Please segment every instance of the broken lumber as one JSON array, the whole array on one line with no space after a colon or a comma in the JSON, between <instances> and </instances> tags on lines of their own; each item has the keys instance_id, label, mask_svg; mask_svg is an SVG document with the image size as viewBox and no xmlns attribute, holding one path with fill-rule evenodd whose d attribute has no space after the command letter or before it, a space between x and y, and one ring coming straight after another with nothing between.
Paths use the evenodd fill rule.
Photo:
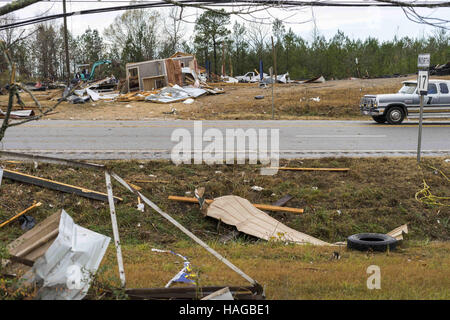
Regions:
<instances>
[{"instance_id":1,"label":"broken lumber","mask_svg":"<svg viewBox=\"0 0 450 320\"><path fill-rule=\"evenodd\" d=\"M292 196L288 194L284 196L280 199L272 204L274 206L283 206L289 201L294 198L292 197L294 196Z\"/></svg>"},{"instance_id":2,"label":"broken lumber","mask_svg":"<svg viewBox=\"0 0 450 320\"><path fill-rule=\"evenodd\" d=\"M75 194L84 197L96 200L107 202L108 200L108 195L104 193L99 192L76 186L71 185L51 180L30 175L6 169L3 169L3 177L11 180L34 185L58 191ZM115 202L124 200L118 197L114 197Z\"/></svg>"},{"instance_id":3,"label":"broken lumber","mask_svg":"<svg viewBox=\"0 0 450 320\"><path fill-rule=\"evenodd\" d=\"M1 228L6 225L15 220L29 211L33 209L42 205L42 204L43 203L39 202L37 203L36 203L19 213L14 216L6 221L0 224L0 228Z\"/></svg>"},{"instance_id":4,"label":"broken lumber","mask_svg":"<svg viewBox=\"0 0 450 320\"><path fill-rule=\"evenodd\" d=\"M303 209L297 208L285 207L269 205L261 204L252 204L257 208L262 210L275 211L280 211L296 213L303 213L304 211ZM192 197L173 196L169 196L168 199L170 200L184 202L194 203L198 203L198 201L196 198ZM207 204L211 204L214 200L208 199L204 200Z\"/></svg>"},{"instance_id":5,"label":"broken lumber","mask_svg":"<svg viewBox=\"0 0 450 320\"><path fill-rule=\"evenodd\" d=\"M271 169L281 170L292 171L329 171L344 172L349 171L349 168L306 168L288 167L272 167Z\"/></svg>"}]
</instances>

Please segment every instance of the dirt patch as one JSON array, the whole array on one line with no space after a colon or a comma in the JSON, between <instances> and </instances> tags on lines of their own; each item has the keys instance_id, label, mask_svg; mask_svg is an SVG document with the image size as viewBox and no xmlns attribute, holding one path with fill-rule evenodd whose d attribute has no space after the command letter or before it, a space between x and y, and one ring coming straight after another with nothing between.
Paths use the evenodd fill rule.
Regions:
<instances>
[{"instance_id":1,"label":"dirt patch","mask_svg":"<svg viewBox=\"0 0 450 320\"><path fill-rule=\"evenodd\" d=\"M45 117L49 119L82 120L139 120L162 119L183 119L198 120L207 119L214 120L250 119L259 120L272 118L272 91L270 86L265 89L259 88L257 84L230 84L222 85L214 85L225 89L225 94L198 97L193 104L174 103L168 104L162 104L143 102L89 102L85 104L72 104L64 102L54 111L58 113ZM401 82L407 79L415 79L415 76L397 78L344 80L328 81L322 84L276 84L274 94L274 109L275 119L369 119L359 114L359 100L365 94L388 93L397 92L401 86ZM51 106L56 102L46 99L56 92L52 91L35 93L43 106ZM7 96L0 96L0 106L5 110L7 103ZM32 100L24 93L22 95L27 106L32 106ZM175 114L164 114L173 110L177 109ZM258 95L263 95L264 99L254 99Z\"/></svg>"}]
</instances>

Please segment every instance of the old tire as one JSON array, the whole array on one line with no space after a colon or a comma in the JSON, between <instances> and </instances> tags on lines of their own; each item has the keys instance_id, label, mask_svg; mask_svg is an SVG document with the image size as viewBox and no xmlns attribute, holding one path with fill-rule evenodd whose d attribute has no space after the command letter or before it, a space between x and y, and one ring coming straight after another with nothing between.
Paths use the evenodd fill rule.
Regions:
<instances>
[{"instance_id":1,"label":"old tire","mask_svg":"<svg viewBox=\"0 0 450 320\"><path fill-rule=\"evenodd\" d=\"M379 115L381 116L372 116L373 120L376 122L381 124L386 122L387 120L385 116L383 115Z\"/></svg>"},{"instance_id":2,"label":"old tire","mask_svg":"<svg viewBox=\"0 0 450 320\"><path fill-rule=\"evenodd\" d=\"M386 114L386 119L389 124L394 124L392 125L401 124L405 117L405 113L403 109L404 108L398 107L400 106L396 106L389 108L389 109Z\"/></svg>"},{"instance_id":3,"label":"old tire","mask_svg":"<svg viewBox=\"0 0 450 320\"><path fill-rule=\"evenodd\" d=\"M361 233L352 235L347 238L347 247L351 249L362 251L366 251L370 250L375 251L386 251L388 247L390 251L393 250L397 247L398 240L390 236L385 234L373 233Z\"/></svg>"}]
</instances>

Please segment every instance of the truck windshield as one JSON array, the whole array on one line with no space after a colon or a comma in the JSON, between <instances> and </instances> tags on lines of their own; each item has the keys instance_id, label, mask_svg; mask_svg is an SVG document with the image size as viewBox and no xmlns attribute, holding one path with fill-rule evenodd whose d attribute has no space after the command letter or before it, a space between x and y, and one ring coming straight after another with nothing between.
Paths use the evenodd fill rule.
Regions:
<instances>
[{"instance_id":1,"label":"truck windshield","mask_svg":"<svg viewBox=\"0 0 450 320\"><path fill-rule=\"evenodd\" d=\"M400 89L398 93L407 94L413 94L416 88L416 84L412 83L405 83L401 89Z\"/></svg>"}]
</instances>

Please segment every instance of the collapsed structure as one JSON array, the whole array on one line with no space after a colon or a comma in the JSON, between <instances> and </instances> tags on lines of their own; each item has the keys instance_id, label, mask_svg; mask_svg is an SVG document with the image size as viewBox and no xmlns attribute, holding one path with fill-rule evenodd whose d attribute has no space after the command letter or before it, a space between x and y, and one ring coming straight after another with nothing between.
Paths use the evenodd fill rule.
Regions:
<instances>
[{"instance_id":1,"label":"collapsed structure","mask_svg":"<svg viewBox=\"0 0 450 320\"><path fill-rule=\"evenodd\" d=\"M186 77L188 77L192 80L196 80L197 76L200 72L196 58L192 55L180 52L177 52L169 58L132 63L126 63L126 77L128 92L137 91L151 91L165 87L171 84L176 84L182 87L186 82Z\"/></svg>"}]
</instances>

